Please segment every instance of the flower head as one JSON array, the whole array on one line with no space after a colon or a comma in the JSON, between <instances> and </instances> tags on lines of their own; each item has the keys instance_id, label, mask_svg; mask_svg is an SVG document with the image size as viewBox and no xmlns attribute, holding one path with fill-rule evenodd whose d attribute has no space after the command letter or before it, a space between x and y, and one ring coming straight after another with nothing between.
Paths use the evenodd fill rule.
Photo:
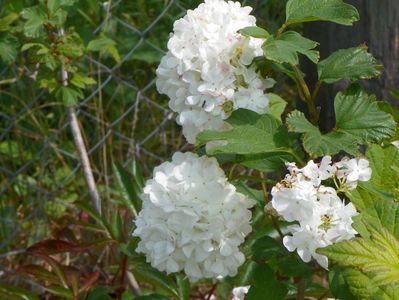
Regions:
<instances>
[{"instance_id":1,"label":"flower head","mask_svg":"<svg viewBox=\"0 0 399 300\"><path fill-rule=\"evenodd\" d=\"M141 238L136 251L144 253L151 265L161 271L172 273L184 270L190 280L195 281L201 278L215 278L235 275L239 266L244 262L244 256L239 249L240 244L244 242L245 237L251 230L250 222L251 214L250 208L254 202L236 191L234 186L230 184L214 158L200 157L192 153L176 153L173 157L171 162L166 162L155 168L153 178L147 181L142 197L143 203L143 208L135 222L137 227L133 235Z\"/></svg>"},{"instance_id":2,"label":"flower head","mask_svg":"<svg viewBox=\"0 0 399 300\"><path fill-rule=\"evenodd\" d=\"M335 164L332 163L331 157L325 156L318 165L313 161L309 161L305 167L300 169L293 163L286 164L289 172L285 179L272 189L272 204L275 210L287 221L291 222L295 221L299 223L288 227L289 235L284 237L283 242L288 251L296 251L303 261L308 262L313 258L324 268L328 269L328 260L326 256L318 254L316 250L341 241L353 238L357 233L352 226L353 222L352 218L358 214L352 203L346 204L339 197L335 188L322 185L323 181L334 177L335 184L337 176L344 185L348 182L356 182L356 180L368 180L372 173L367 170L369 161L353 159L351 163L345 160ZM343 186L336 186L338 190Z\"/></svg>"},{"instance_id":3,"label":"flower head","mask_svg":"<svg viewBox=\"0 0 399 300\"><path fill-rule=\"evenodd\" d=\"M244 7L238 2L219 0L207 0L194 10L189 10L186 16L175 22L173 33L168 43L168 52L163 58L157 72L157 87L159 92L167 95L170 99L169 105L172 110L178 113L177 123L183 126L183 132L189 143L194 143L196 135L203 130L221 130L225 127L223 120L230 116L231 112L239 108L245 108L260 113L265 113L268 108L268 98L263 91L274 84L274 80L266 80L262 78L251 64L254 58L262 55L262 49L263 39L257 39L243 36L238 31L243 28L256 25L256 18L250 15L251 7Z\"/></svg>"}]
</instances>

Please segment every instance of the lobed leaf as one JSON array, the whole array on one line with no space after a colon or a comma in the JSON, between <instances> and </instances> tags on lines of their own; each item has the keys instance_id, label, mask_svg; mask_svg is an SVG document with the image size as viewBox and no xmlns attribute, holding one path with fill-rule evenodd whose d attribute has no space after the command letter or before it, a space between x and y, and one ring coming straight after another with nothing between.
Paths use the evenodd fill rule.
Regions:
<instances>
[{"instance_id":1,"label":"lobed leaf","mask_svg":"<svg viewBox=\"0 0 399 300\"><path fill-rule=\"evenodd\" d=\"M346 3L341 0L289 0L286 7L286 22L289 24L293 24L314 21L328 21L344 25L350 25L359 20L359 14L355 7Z\"/></svg>"},{"instance_id":2,"label":"lobed leaf","mask_svg":"<svg viewBox=\"0 0 399 300\"><path fill-rule=\"evenodd\" d=\"M363 79L368 79L380 76L381 72L380 73L381 66L377 64L376 59L369 53L368 53L366 48L361 47L339 50L318 64L318 72L319 80L328 83L333 83L343 79L353 81Z\"/></svg>"},{"instance_id":3,"label":"lobed leaf","mask_svg":"<svg viewBox=\"0 0 399 300\"><path fill-rule=\"evenodd\" d=\"M313 50L318 44L318 43L309 39L305 38L298 33L293 31L288 31L277 37L269 37L262 47L264 54L265 58L272 61L279 63L288 63L292 65L299 65L299 55L297 54L302 54L309 58L312 62L317 63L319 60L319 51Z\"/></svg>"},{"instance_id":4,"label":"lobed leaf","mask_svg":"<svg viewBox=\"0 0 399 300\"><path fill-rule=\"evenodd\" d=\"M356 154L358 149L358 145L378 142L395 134L395 128L396 124L391 115L381 110L374 96L368 96L359 86L351 86L346 91L338 93L335 99L336 126L334 130L326 134L322 134L319 129L308 121L303 113L295 111L290 114L287 119L287 123L289 130L294 132L303 133L303 144L306 151L312 155L317 156L321 156L329 154L335 154L341 151L344 151L350 154Z\"/></svg>"}]
</instances>

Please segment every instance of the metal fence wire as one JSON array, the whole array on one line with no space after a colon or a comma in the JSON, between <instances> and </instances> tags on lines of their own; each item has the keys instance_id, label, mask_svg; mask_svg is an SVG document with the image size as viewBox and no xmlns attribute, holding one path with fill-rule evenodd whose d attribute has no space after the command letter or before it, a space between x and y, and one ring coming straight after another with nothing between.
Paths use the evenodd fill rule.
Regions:
<instances>
[{"instance_id":1,"label":"metal fence wire","mask_svg":"<svg viewBox=\"0 0 399 300\"><path fill-rule=\"evenodd\" d=\"M89 24L91 32L87 32L86 20L78 14L74 24L82 36L98 36L104 32L115 40L121 59L120 63L104 55L85 56L80 63L81 70L98 81L86 94L86 98L78 104L78 117L88 151L97 186L104 204L115 202L112 178L112 163L116 161L128 166L133 159L138 160L147 176L151 173L152 167L167 159L176 150L187 148L179 127L175 124L174 117L167 104L168 99L158 94L155 85L155 71L160 59L165 53L166 45L174 20L184 15L186 9L195 7L203 1L183 0L144 0L125 1L119 0L105 4L97 0L101 18ZM36 89L34 80L27 78L10 85L0 87L0 270L10 264L14 256L28 246L50 235L50 224L68 222L63 216L76 200L90 201L78 157L70 131L69 123L64 107L55 101L47 91ZM10 66L0 71L0 78L9 78L18 72L17 67ZM83 24L80 29L78 18ZM251 1L257 4L263 1Z\"/></svg>"}]
</instances>

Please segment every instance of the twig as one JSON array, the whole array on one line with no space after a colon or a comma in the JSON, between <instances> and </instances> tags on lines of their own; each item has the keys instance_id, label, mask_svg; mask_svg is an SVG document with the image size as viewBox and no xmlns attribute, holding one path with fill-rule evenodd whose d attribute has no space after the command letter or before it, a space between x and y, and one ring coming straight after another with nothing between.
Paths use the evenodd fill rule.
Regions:
<instances>
[{"instance_id":1,"label":"twig","mask_svg":"<svg viewBox=\"0 0 399 300\"><path fill-rule=\"evenodd\" d=\"M101 214L101 200L99 196L90 163L86 147L83 140L82 133L80 129L75 108L76 107L68 107L67 112L70 123L72 133L76 149L78 150L80 160L84 174L85 179L88 187L93 207L100 216ZM68 86L68 74L66 70L62 67L62 82L64 86ZM64 35L64 30L62 27L59 31L59 35Z\"/></svg>"},{"instance_id":2,"label":"twig","mask_svg":"<svg viewBox=\"0 0 399 300\"><path fill-rule=\"evenodd\" d=\"M302 278L301 280L300 278L300 280L297 285L298 285L297 298L295 299L300 300L306 299L305 298L306 284L306 280Z\"/></svg>"},{"instance_id":3,"label":"twig","mask_svg":"<svg viewBox=\"0 0 399 300\"><path fill-rule=\"evenodd\" d=\"M126 271L126 278L129 285L132 290L133 294L137 297L139 297L141 295L141 291L139 286L134 276L130 271Z\"/></svg>"}]
</instances>

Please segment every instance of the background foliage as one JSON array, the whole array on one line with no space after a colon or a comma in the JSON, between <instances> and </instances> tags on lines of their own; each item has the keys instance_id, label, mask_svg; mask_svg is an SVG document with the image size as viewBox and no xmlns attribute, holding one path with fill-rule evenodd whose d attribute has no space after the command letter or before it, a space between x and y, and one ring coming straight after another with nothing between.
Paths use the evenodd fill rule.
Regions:
<instances>
[{"instance_id":1,"label":"background foliage","mask_svg":"<svg viewBox=\"0 0 399 300\"><path fill-rule=\"evenodd\" d=\"M0 282L37 289L27 277L14 272L19 266L33 263L34 259L21 254L25 248L45 238L54 238L75 241L80 237L72 233L68 225L79 224L87 219L87 213L77 205L89 202L84 180L70 130L64 103L79 101L78 115L87 145L97 184L105 204L104 215L111 216L124 200L124 193L118 189L112 166L114 162L130 167L135 160L147 178L153 167L178 149L188 149L167 105L167 98L158 94L154 86L155 70L166 48L166 43L174 21L185 13L186 9L194 8L202 1L194 0L168 0L102 1L92 0L70 1L49 1L54 4L52 18L34 7L47 1L19 0L0 1L0 256ZM285 1L265 0L240 1L253 7L261 26L276 29L283 20ZM75 74L71 90L61 90L62 81L58 72L59 66L53 58L60 55L49 50L61 51L70 62L70 72ZM52 28L43 28L40 23L48 19L56 25L62 24L69 40L53 49L54 37L45 33ZM130 217L128 212L121 214L121 222L130 227ZM108 253L101 253L106 256L106 265L112 267L114 262ZM8 294L4 296L0 285L0 297L13 297ZM37 274L38 270L32 268L29 272ZM61 4L65 5L61 10L56 7ZM52 93L42 88L48 87Z\"/></svg>"}]
</instances>

